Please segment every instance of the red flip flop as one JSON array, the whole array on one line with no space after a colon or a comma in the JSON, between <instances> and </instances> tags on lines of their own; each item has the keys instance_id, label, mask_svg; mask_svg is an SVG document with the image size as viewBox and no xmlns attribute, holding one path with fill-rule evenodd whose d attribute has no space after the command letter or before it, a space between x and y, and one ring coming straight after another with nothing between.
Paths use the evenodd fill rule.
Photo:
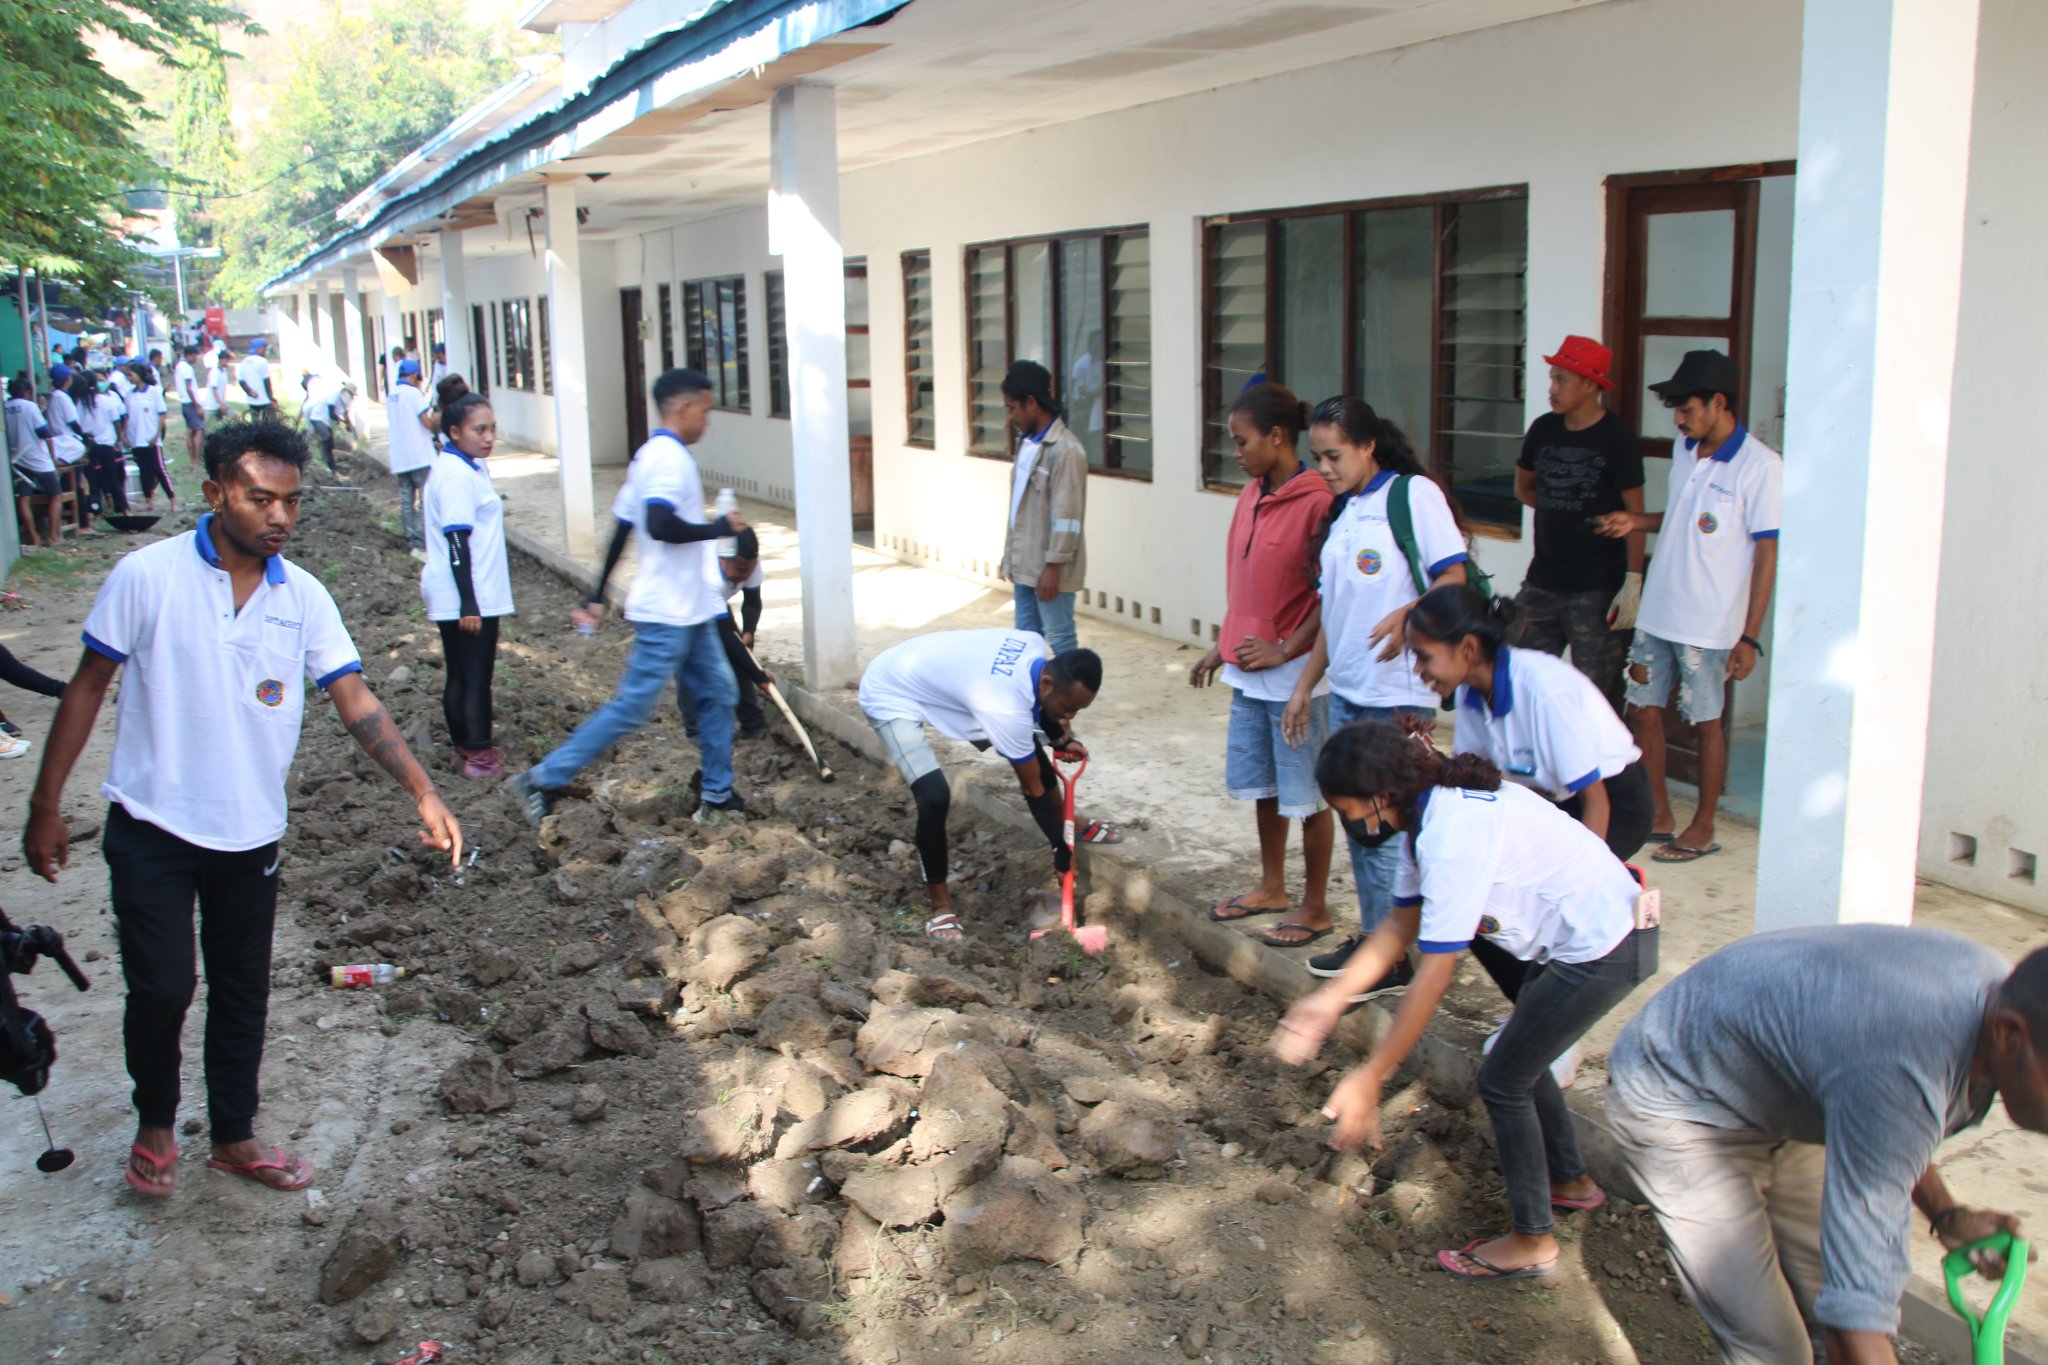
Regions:
<instances>
[{"instance_id":1,"label":"red flip flop","mask_svg":"<svg viewBox=\"0 0 2048 1365\"><path fill-rule=\"evenodd\" d=\"M1571 1211L1592 1211L1602 1207L1608 1202L1608 1197L1603 1189L1597 1189L1594 1195L1583 1198L1566 1198L1553 1195L1550 1199L1551 1206L1555 1209Z\"/></svg>"},{"instance_id":2,"label":"red flip flop","mask_svg":"<svg viewBox=\"0 0 2048 1365\"><path fill-rule=\"evenodd\" d=\"M315 1167L294 1157L287 1157L281 1147L273 1147L273 1157L242 1163L225 1162L211 1156L206 1159L207 1166L222 1172L247 1178L267 1188L281 1192L293 1192L305 1189L313 1183ZM298 1162L299 1176L291 1183L279 1185L261 1179L257 1172L265 1171L290 1172L293 1168L292 1162Z\"/></svg>"},{"instance_id":3,"label":"red flip flop","mask_svg":"<svg viewBox=\"0 0 2048 1365\"><path fill-rule=\"evenodd\" d=\"M1458 1251L1441 1251L1436 1254L1441 1270L1457 1279L1469 1282L1485 1282L1547 1277L1556 1272L1560 1258L1555 1257L1544 1263L1512 1269L1497 1267L1475 1254L1475 1249L1491 1239L1483 1237L1474 1239ZM1487 1274L1478 1274L1459 1268L1457 1262L1461 1257Z\"/></svg>"},{"instance_id":4,"label":"red flip flop","mask_svg":"<svg viewBox=\"0 0 2048 1365\"><path fill-rule=\"evenodd\" d=\"M174 1168L179 1155L175 1145L168 1155L159 1155L137 1144L131 1147L131 1156L140 1158L152 1168L156 1176L155 1180L146 1180L137 1175L132 1164L124 1165L124 1173L127 1181L138 1193L155 1198L164 1198L174 1194L178 1186Z\"/></svg>"}]
</instances>

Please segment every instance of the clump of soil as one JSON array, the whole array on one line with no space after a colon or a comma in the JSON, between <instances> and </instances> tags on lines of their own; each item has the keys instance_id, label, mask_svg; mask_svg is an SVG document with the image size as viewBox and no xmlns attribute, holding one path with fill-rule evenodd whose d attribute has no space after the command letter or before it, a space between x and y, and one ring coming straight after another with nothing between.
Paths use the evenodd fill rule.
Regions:
<instances>
[{"instance_id":1,"label":"clump of soil","mask_svg":"<svg viewBox=\"0 0 2048 1365\"><path fill-rule=\"evenodd\" d=\"M1269 1060L1272 1004L1201 967L1172 934L1093 895L1086 910L1113 941L1102 959L1023 933L1050 871L1039 840L953 817L966 945L925 941L907 790L851 752L828 754L841 782L822 787L783 728L739 748L740 786L755 814L709 830L690 823L696 754L670 712L589 772L535 837L504 792L448 776L437 635L418 607L415 567L363 496L326 493L312 502L290 553L334 589L376 689L435 769L476 856L459 870L413 843L410 803L316 708L295 767L263 1126L323 1164L317 1204L186 1176L176 1216L205 1222L217 1266L127 1265L121 1294L89 1305L95 1359L263 1362L395 1358L431 1338L479 1361L996 1361L1537 1360L1712 1359L1643 1214L1621 1205L1564 1220L1565 1266L1555 1279L1484 1288L1438 1274L1433 1253L1507 1228L1484 1116L1443 1109L1414 1084L1390 1096L1385 1150L1368 1158L1331 1154L1318 1110L1343 1056L1295 1074ZM515 556L519 618L504 635L497 682L498 736L515 770L540 756L609 695L625 651L623 631L586 640L565 629L573 591ZM330 966L369 960L405 966L397 986L342 994L325 985Z\"/></svg>"}]
</instances>

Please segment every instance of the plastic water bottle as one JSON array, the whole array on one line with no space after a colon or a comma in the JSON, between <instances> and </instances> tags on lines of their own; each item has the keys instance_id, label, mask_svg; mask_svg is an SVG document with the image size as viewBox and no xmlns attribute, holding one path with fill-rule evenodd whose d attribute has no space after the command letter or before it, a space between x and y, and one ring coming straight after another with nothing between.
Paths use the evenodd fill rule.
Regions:
<instances>
[{"instance_id":1,"label":"plastic water bottle","mask_svg":"<svg viewBox=\"0 0 2048 1365\"><path fill-rule=\"evenodd\" d=\"M728 515L738 510L738 500L733 490L729 488L721 488L718 493L714 506L715 510L715 518ZM718 541L718 557L723 558L734 558L737 554L737 537L724 537Z\"/></svg>"},{"instance_id":2,"label":"plastic water bottle","mask_svg":"<svg viewBox=\"0 0 2048 1365\"><path fill-rule=\"evenodd\" d=\"M335 966L331 968L331 984L338 988L364 987L375 985L389 985L405 976L405 968L384 964L361 964L345 966Z\"/></svg>"}]
</instances>

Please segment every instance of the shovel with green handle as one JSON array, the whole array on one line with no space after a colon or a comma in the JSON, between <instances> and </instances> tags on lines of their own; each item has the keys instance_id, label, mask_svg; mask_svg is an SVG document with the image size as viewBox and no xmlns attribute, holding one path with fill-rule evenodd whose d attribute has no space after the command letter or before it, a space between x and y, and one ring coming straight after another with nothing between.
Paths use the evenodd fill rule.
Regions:
<instances>
[{"instance_id":1,"label":"shovel with green handle","mask_svg":"<svg viewBox=\"0 0 2048 1365\"><path fill-rule=\"evenodd\" d=\"M1973 1365L2003 1365L2005 1337L2009 1317L2016 1306L2026 1275L2030 1247L2027 1241L2003 1230L1949 1252L1942 1261L1949 1301L1971 1331ZM1967 1307L1960 1287L1963 1280L1976 1272L1972 1254L1987 1250L2006 1257L2005 1276L1981 1318Z\"/></svg>"}]
</instances>

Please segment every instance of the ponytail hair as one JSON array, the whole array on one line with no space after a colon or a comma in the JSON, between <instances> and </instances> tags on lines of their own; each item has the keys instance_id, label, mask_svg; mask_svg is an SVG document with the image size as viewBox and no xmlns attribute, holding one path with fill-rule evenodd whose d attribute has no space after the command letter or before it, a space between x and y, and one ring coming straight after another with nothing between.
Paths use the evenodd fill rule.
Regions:
<instances>
[{"instance_id":1,"label":"ponytail hair","mask_svg":"<svg viewBox=\"0 0 2048 1365\"><path fill-rule=\"evenodd\" d=\"M452 439L455 433L476 409L491 407L487 398L477 393L472 392L464 394L441 408L441 431L444 437Z\"/></svg>"},{"instance_id":2,"label":"ponytail hair","mask_svg":"<svg viewBox=\"0 0 2048 1365\"><path fill-rule=\"evenodd\" d=\"M1411 815L1421 795L1436 786L1493 792L1502 786L1502 773L1492 761L1479 754L1441 755L1425 737L1408 735L1394 724L1358 720L1335 731L1318 755L1315 771L1317 783L1326 800L1332 797L1365 798L1380 794Z\"/></svg>"},{"instance_id":3,"label":"ponytail hair","mask_svg":"<svg viewBox=\"0 0 2048 1365\"><path fill-rule=\"evenodd\" d=\"M1489 603L1479 591L1465 584L1447 584L1433 588L1422 596L1411 609L1407 621L1408 632L1452 647L1468 636L1477 639L1483 657L1490 663L1506 642L1507 634L1504 599Z\"/></svg>"},{"instance_id":4,"label":"ponytail hair","mask_svg":"<svg viewBox=\"0 0 2048 1365\"><path fill-rule=\"evenodd\" d=\"M1261 381L1247 387L1237 398L1230 411L1230 415L1243 414L1249 424L1261 435L1277 430L1285 432L1289 445L1296 445L1308 424L1309 408L1290 390L1277 382Z\"/></svg>"},{"instance_id":5,"label":"ponytail hair","mask_svg":"<svg viewBox=\"0 0 2048 1365\"><path fill-rule=\"evenodd\" d=\"M1393 422L1380 416L1365 399L1342 395L1328 398L1315 405L1308 418L1308 427L1329 425L1337 428L1345 441L1358 446L1371 445L1377 466L1398 476L1407 475L1434 480L1405 433ZM1319 577L1321 552L1331 529L1354 494L1346 493L1334 498L1309 542L1311 576ZM1461 509L1449 490L1438 485L1462 534L1465 530Z\"/></svg>"}]
</instances>

